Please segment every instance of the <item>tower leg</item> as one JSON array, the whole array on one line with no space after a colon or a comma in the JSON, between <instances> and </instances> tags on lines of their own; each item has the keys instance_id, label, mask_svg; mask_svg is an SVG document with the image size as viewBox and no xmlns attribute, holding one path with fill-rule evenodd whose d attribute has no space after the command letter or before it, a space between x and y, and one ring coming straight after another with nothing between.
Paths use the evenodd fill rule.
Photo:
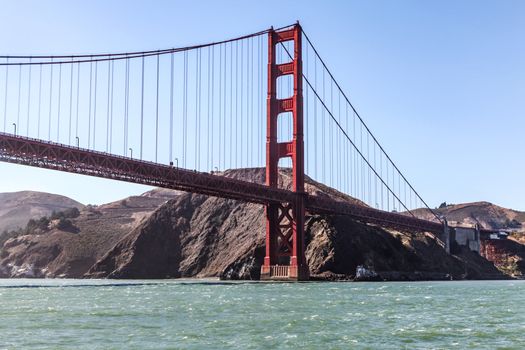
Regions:
<instances>
[{"instance_id":1,"label":"tower leg","mask_svg":"<svg viewBox=\"0 0 525 350\"><path fill-rule=\"evenodd\" d=\"M282 280L306 280L310 277L305 257L304 240L305 195L304 190L304 161L302 77L301 40L301 29L298 23L293 28L280 31L270 31L268 39L268 81L267 114L266 167L266 185L272 187L278 187L278 167L279 159L287 157L292 159L293 190L296 198L290 203L269 203L266 208L266 252L263 266L261 268L261 279ZM277 121L280 113L292 113L294 126L293 139L287 142L277 142ZM285 75L293 75L294 91L292 98L277 99L277 78ZM294 56L291 62L276 64L276 46L285 41L294 41Z\"/></svg>"}]
</instances>

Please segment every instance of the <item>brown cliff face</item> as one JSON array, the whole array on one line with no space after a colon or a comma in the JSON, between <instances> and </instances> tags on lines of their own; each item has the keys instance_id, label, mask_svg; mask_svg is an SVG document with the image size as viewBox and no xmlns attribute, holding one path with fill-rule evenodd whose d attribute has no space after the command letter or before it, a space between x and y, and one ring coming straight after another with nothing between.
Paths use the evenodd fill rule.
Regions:
<instances>
[{"instance_id":1,"label":"brown cliff face","mask_svg":"<svg viewBox=\"0 0 525 350\"><path fill-rule=\"evenodd\" d=\"M39 231L9 239L0 249L0 277L61 277L78 278L83 276L90 268L94 264L124 236L132 230L169 198L173 198L177 193L172 191L168 194L161 190L154 190L142 196L137 196L95 207L89 206L82 208L78 217L71 219L71 226L59 229L51 222L47 231Z\"/></svg>"},{"instance_id":2,"label":"brown cliff face","mask_svg":"<svg viewBox=\"0 0 525 350\"><path fill-rule=\"evenodd\" d=\"M156 212L125 236L90 269L85 277L136 278L188 277L220 277L230 279L258 279L264 255L264 213L263 206L193 194L185 194L164 204ZM407 234L386 231L380 228L357 223L347 218L338 216L312 216L307 219L306 227L307 261L312 275L327 278L348 278L354 275L358 265L367 265L379 273L382 278L396 280L463 278L503 277L491 264L477 255L468 253L458 256L447 255L434 236L427 234ZM245 176L253 181L263 181L263 169L248 169L228 172L227 176L240 177ZM321 195L341 195L310 180L306 190ZM280 180L283 187L290 186L289 172L282 172Z\"/></svg>"},{"instance_id":3,"label":"brown cliff face","mask_svg":"<svg viewBox=\"0 0 525 350\"><path fill-rule=\"evenodd\" d=\"M87 277L146 278L181 277L214 277L219 275L230 265L252 253L264 243L263 207L257 205L192 194L184 194L162 206L144 222L127 235L96 264L88 272Z\"/></svg>"},{"instance_id":4,"label":"brown cliff face","mask_svg":"<svg viewBox=\"0 0 525 350\"><path fill-rule=\"evenodd\" d=\"M517 278L524 278L525 274L525 246L520 240L508 239L502 240L482 240L481 243L480 254L493 263L499 270L508 275Z\"/></svg>"},{"instance_id":5,"label":"brown cliff face","mask_svg":"<svg viewBox=\"0 0 525 350\"><path fill-rule=\"evenodd\" d=\"M54 225L44 232L12 238L5 243L0 256L0 277L42 277L135 278L219 277L231 279L258 279L264 255L264 208L259 205L200 195L161 190L155 190L143 195L96 207L86 207L80 211L80 216L71 220L71 225L61 229ZM358 265L365 265L379 273L381 278L392 280L404 280L458 278L502 278L502 274L490 263L476 254L464 252L457 256L447 255L441 245L432 235L421 233L399 233L355 222L343 216L315 216L307 217L306 226L307 261L313 277L327 279L347 279L353 276ZM305 187L309 193L360 202L354 199L308 179ZM242 169L226 172L222 175L263 183L264 169ZM283 169L279 180L281 187L289 188L291 181L290 170Z\"/></svg>"}]
</instances>

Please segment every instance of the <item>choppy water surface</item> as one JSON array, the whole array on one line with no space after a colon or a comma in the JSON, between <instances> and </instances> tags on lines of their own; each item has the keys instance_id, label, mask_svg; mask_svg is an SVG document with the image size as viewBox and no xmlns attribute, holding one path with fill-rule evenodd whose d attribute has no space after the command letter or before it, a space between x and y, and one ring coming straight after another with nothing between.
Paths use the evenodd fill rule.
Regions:
<instances>
[{"instance_id":1,"label":"choppy water surface","mask_svg":"<svg viewBox=\"0 0 525 350\"><path fill-rule=\"evenodd\" d=\"M277 348L343 349L354 348L421 348L464 349L525 348L525 281L382 283L226 283L215 281L122 281L92 280L0 280L0 349L109 349L168 349L236 348L242 349Z\"/></svg>"}]
</instances>

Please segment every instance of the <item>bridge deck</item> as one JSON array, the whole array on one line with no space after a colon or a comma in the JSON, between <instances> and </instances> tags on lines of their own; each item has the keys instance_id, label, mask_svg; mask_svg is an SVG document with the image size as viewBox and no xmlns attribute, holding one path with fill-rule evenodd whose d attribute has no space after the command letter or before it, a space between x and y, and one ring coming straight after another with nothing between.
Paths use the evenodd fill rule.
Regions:
<instances>
[{"instance_id":1,"label":"bridge deck","mask_svg":"<svg viewBox=\"0 0 525 350\"><path fill-rule=\"evenodd\" d=\"M311 213L317 213L346 215L363 222L403 230L414 230L441 233L443 229L442 224L413 217L404 214L388 212L347 202L305 194L298 194L287 190L272 188L264 185L217 175L183 169L176 167L99 152L5 133L0 133L0 161L116 180L190 192L262 204L291 202L299 195L306 195L306 210Z\"/></svg>"}]
</instances>

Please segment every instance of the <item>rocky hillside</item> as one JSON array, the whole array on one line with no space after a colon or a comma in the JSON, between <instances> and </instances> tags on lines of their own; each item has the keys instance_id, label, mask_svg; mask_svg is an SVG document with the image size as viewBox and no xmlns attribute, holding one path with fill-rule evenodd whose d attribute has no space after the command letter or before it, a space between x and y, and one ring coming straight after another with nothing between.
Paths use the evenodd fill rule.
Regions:
<instances>
[{"instance_id":1,"label":"rocky hillside","mask_svg":"<svg viewBox=\"0 0 525 350\"><path fill-rule=\"evenodd\" d=\"M476 202L453 205L448 205L434 210L438 215L442 215L448 219L449 223L454 224L459 224L474 225L478 223L483 227L489 229L504 229L521 232L525 232L525 212L518 211L501 207L488 202ZM434 219L431 213L423 209L417 209L414 213L419 217L429 220Z\"/></svg>"},{"instance_id":2,"label":"rocky hillside","mask_svg":"<svg viewBox=\"0 0 525 350\"><path fill-rule=\"evenodd\" d=\"M9 239L0 250L0 276L17 277L80 277L123 237L131 231L160 206L168 200L177 196L178 192L158 189L146 193L140 196L135 196L99 206L87 206L81 209L78 217L70 219L71 224L64 228L58 227L57 223L52 221L44 232L32 232Z\"/></svg>"},{"instance_id":3,"label":"rocky hillside","mask_svg":"<svg viewBox=\"0 0 525 350\"><path fill-rule=\"evenodd\" d=\"M30 191L20 191L22 192L0 193L0 234L5 231L10 231L22 228L26 225L29 219L38 219L44 216L48 216L54 211L62 211L69 208L83 208L82 204L72 199L58 195L46 193Z\"/></svg>"},{"instance_id":4,"label":"rocky hillside","mask_svg":"<svg viewBox=\"0 0 525 350\"><path fill-rule=\"evenodd\" d=\"M264 252L264 209L259 205L193 194L157 190L144 195L97 207L81 209L79 217L72 219L68 230L51 225L47 232L20 236L6 241L0 256L0 275L7 277L33 276L41 277L141 278L192 277L220 277L232 279L258 279ZM355 222L345 217L316 215L307 217L306 229L307 259L311 272L315 277L327 279L354 277L357 265L365 265L379 274L380 278L394 280L485 278L501 278L505 277L491 263L474 253L462 252L455 256L446 255L441 243L433 235L421 233L416 234L397 232ZM336 197L351 201L357 200L308 179L306 190L317 195ZM245 169L226 172L222 175L259 182L264 180L264 169ZM285 170L280 174L281 187L291 186L291 173Z\"/></svg>"},{"instance_id":5,"label":"rocky hillside","mask_svg":"<svg viewBox=\"0 0 525 350\"><path fill-rule=\"evenodd\" d=\"M128 234L87 273L87 277L133 278L192 277L221 277L229 279L258 279L264 255L264 212L262 206L192 194L184 194L160 207L154 214ZM337 216L316 216L308 217L306 227L307 261L312 274L318 278L352 278L357 266L363 264L375 270L383 279L398 280L465 278L502 278L501 273L490 263L475 254L465 252L457 256L449 256L433 235L395 232L354 222L348 218ZM289 182L288 174L282 174L283 183ZM316 187L312 181L309 186Z\"/></svg>"}]
</instances>

